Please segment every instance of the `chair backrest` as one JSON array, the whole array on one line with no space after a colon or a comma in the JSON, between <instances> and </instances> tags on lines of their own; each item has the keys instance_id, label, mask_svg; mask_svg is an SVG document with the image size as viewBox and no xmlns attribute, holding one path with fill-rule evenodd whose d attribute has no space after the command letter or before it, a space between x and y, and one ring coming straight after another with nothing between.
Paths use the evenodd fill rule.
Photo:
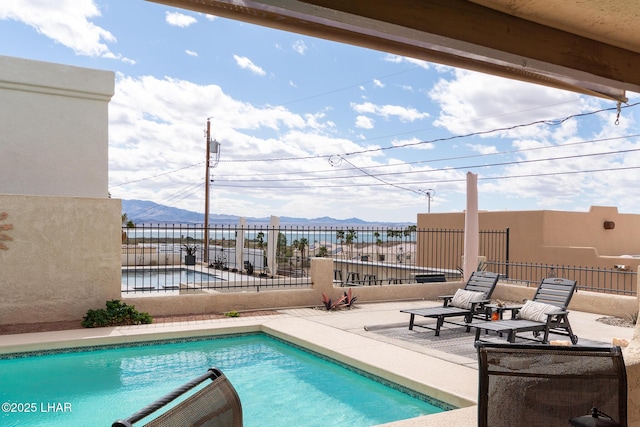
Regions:
<instances>
[{"instance_id":1,"label":"chair backrest","mask_svg":"<svg viewBox=\"0 0 640 427\"><path fill-rule=\"evenodd\" d=\"M550 304L558 307L564 310L567 308L576 289L577 281L561 278L544 278L535 293L533 301Z\"/></svg>"},{"instance_id":2,"label":"chair backrest","mask_svg":"<svg viewBox=\"0 0 640 427\"><path fill-rule=\"evenodd\" d=\"M479 371L478 427L496 427L520 425L524 422L528 427L569 425L569 419L587 415L593 407L610 416L621 426L627 426L627 390L626 371L620 347L593 347L510 344L477 342Z\"/></svg>"},{"instance_id":3,"label":"chair backrest","mask_svg":"<svg viewBox=\"0 0 640 427\"><path fill-rule=\"evenodd\" d=\"M212 380L208 384L173 407L145 424L145 427L201 426L206 427L241 427L243 423L241 402L235 389L225 375L219 370L211 367L207 372L178 388L124 420L119 420L113 423L111 427L132 427L137 422L147 417L207 380Z\"/></svg>"},{"instance_id":4,"label":"chair backrest","mask_svg":"<svg viewBox=\"0 0 640 427\"><path fill-rule=\"evenodd\" d=\"M474 271L466 284L464 288L465 290L481 292L485 293L487 299L490 299L493 292L499 279L499 275L500 274L486 271Z\"/></svg>"}]
</instances>

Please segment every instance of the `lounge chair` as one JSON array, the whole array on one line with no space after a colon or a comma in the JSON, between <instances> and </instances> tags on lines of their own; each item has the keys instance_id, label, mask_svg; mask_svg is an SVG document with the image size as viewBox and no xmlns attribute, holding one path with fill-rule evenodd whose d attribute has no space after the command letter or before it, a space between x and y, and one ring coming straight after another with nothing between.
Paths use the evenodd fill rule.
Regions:
<instances>
[{"instance_id":1,"label":"lounge chair","mask_svg":"<svg viewBox=\"0 0 640 427\"><path fill-rule=\"evenodd\" d=\"M568 318L569 312L566 310L576 289L576 281L559 278L547 278L542 280L532 300L526 301L520 309L513 310L515 317L511 319L477 323L472 325L476 330L476 341L480 339L481 330L497 332L501 335L507 334L507 340L511 343L515 343L517 333L532 331L536 341L542 332L541 342L546 344L550 333L565 335L569 336L573 344L577 344L578 338L573 332Z\"/></svg>"},{"instance_id":2,"label":"lounge chair","mask_svg":"<svg viewBox=\"0 0 640 427\"><path fill-rule=\"evenodd\" d=\"M444 300L442 307L432 307L417 309L400 310L401 312L410 314L409 330L413 330L416 327L433 330L435 331L435 336L439 336L441 328L446 318L464 316L467 327L467 333L470 330L469 325L475 315L485 315L484 304L491 302L491 297L499 278L499 274L485 271L474 271L463 289L459 289L455 295L441 296L440 298ZM415 324L415 316L419 316L427 318L437 318L435 328L428 325Z\"/></svg>"},{"instance_id":3,"label":"lounge chair","mask_svg":"<svg viewBox=\"0 0 640 427\"><path fill-rule=\"evenodd\" d=\"M627 385L625 365L620 347L545 346L537 344L477 343L479 369L478 427L501 427L521 425L532 427L565 426L627 426Z\"/></svg>"},{"instance_id":4,"label":"lounge chair","mask_svg":"<svg viewBox=\"0 0 640 427\"><path fill-rule=\"evenodd\" d=\"M111 427L132 427L137 422L150 415L196 387L210 378L211 382L178 404L149 422L144 426L155 427L194 426L213 427L241 427L243 423L241 402L235 389L222 372L215 368L210 368L206 373L192 380L163 397L124 420L116 420Z\"/></svg>"}]
</instances>

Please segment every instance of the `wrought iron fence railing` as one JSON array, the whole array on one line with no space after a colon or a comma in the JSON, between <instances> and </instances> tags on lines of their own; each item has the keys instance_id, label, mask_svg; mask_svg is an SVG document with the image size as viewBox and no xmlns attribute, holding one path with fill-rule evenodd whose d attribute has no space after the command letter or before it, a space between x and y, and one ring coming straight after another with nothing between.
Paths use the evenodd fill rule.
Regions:
<instances>
[{"instance_id":1,"label":"wrought iron fence railing","mask_svg":"<svg viewBox=\"0 0 640 427\"><path fill-rule=\"evenodd\" d=\"M222 291L235 288L308 286L310 261L311 257L325 257L334 259L334 279L344 285L367 285L460 279L465 234L462 230L418 230L414 227L399 228L379 227L279 227L275 229L265 226L210 226L208 232L209 243L205 246L203 226L178 224L145 224L122 229L122 292L136 292ZM480 235L481 252L501 261L508 260L507 245L508 231L483 231Z\"/></svg>"},{"instance_id":2,"label":"wrought iron fence railing","mask_svg":"<svg viewBox=\"0 0 640 427\"><path fill-rule=\"evenodd\" d=\"M215 225L208 229L208 246L205 242L203 225L165 224L143 225L122 229L122 293L137 293L224 292L232 290L274 288L305 287L311 284L309 273L311 257L333 258L335 283L344 286L356 286L461 280L464 248L464 230L375 227L317 227L295 226L287 227ZM558 276L577 280L580 289L625 295L636 295L637 273L610 269L512 262L509 258L509 229L479 232L479 252L482 262L477 266L499 273L505 280L526 285L537 283L544 277Z\"/></svg>"},{"instance_id":3,"label":"wrought iron fence railing","mask_svg":"<svg viewBox=\"0 0 640 427\"><path fill-rule=\"evenodd\" d=\"M509 275L504 275L502 280L527 286L537 286L542 279L548 277L560 277L577 281L578 289L602 293L624 295L637 295L637 271L625 271L613 268L611 269L596 267L573 266L536 263L487 261L487 268L493 271L508 271Z\"/></svg>"}]
</instances>

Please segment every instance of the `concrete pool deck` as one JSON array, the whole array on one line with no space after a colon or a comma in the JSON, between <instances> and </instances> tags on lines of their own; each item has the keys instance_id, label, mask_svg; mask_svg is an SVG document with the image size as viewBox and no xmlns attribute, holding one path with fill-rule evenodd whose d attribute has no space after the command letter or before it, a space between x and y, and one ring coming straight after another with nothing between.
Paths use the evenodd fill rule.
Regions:
<instances>
[{"instance_id":1,"label":"concrete pool deck","mask_svg":"<svg viewBox=\"0 0 640 427\"><path fill-rule=\"evenodd\" d=\"M443 329L440 337L433 337L433 332L408 332L409 315L399 310L439 304L431 301L400 302L361 304L350 310L329 311L307 308L278 310L276 315L257 316L121 327L88 329L9 335L1 336L0 354L153 340L247 332L264 332L289 341L461 408L443 413L385 424L385 426L406 427L429 425L434 427L455 426L467 427L476 426L478 382L477 363L473 355L474 333L462 333L454 326ZM603 315L572 311L570 317L572 327L582 343L599 342L609 345L614 337L631 340L635 328L611 326L595 320Z\"/></svg>"}]
</instances>

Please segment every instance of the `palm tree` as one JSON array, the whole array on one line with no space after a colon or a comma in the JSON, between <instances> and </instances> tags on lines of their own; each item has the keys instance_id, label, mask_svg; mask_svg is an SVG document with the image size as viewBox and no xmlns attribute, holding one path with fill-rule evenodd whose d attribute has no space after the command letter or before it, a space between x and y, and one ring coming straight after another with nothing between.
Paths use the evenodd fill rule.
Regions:
<instances>
[{"instance_id":1,"label":"palm tree","mask_svg":"<svg viewBox=\"0 0 640 427\"><path fill-rule=\"evenodd\" d=\"M302 239L297 239L292 242L292 248L299 251L302 264L304 267L305 253L306 248L308 245L308 239L304 238L300 238ZM297 256L296 258L296 264L297 262Z\"/></svg>"},{"instance_id":2,"label":"palm tree","mask_svg":"<svg viewBox=\"0 0 640 427\"><path fill-rule=\"evenodd\" d=\"M266 251L264 239L265 234L261 231L259 232L258 232L255 239L257 242L257 247L262 251L263 257L263 266L267 265L265 250Z\"/></svg>"},{"instance_id":3,"label":"palm tree","mask_svg":"<svg viewBox=\"0 0 640 427\"><path fill-rule=\"evenodd\" d=\"M376 230L373 234L376 240L376 246L377 258L379 261L383 261L384 259L384 255L381 255L380 252L380 246L381 248L383 242L380 238L380 233L377 231Z\"/></svg>"},{"instance_id":4,"label":"palm tree","mask_svg":"<svg viewBox=\"0 0 640 427\"><path fill-rule=\"evenodd\" d=\"M132 220L128 220L128 217L126 213L122 213L121 218L123 227L124 226L126 225L127 228L135 228L135 225L133 221Z\"/></svg>"},{"instance_id":5,"label":"palm tree","mask_svg":"<svg viewBox=\"0 0 640 427\"><path fill-rule=\"evenodd\" d=\"M404 237L408 237L412 234L411 233L416 231L417 230L417 226L415 225L409 225L411 226L407 226L403 232Z\"/></svg>"},{"instance_id":6,"label":"palm tree","mask_svg":"<svg viewBox=\"0 0 640 427\"><path fill-rule=\"evenodd\" d=\"M298 243L298 249L300 252L303 266L304 266L305 254L306 247L308 246L308 239L304 238L301 238Z\"/></svg>"},{"instance_id":7,"label":"palm tree","mask_svg":"<svg viewBox=\"0 0 640 427\"><path fill-rule=\"evenodd\" d=\"M345 238L345 234L344 230L340 230L336 231L336 239L339 243L341 247L342 253L343 251L343 250L342 246Z\"/></svg>"},{"instance_id":8,"label":"palm tree","mask_svg":"<svg viewBox=\"0 0 640 427\"><path fill-rule=\"evenodd\" d=\"M345 238L345 242L349 248L349 258L350 260L353 256L353 245L355 240L357 240L357 232L352 228L347 231Z\"/></svg>"},{"instance_id":9,"label":"palm tree","mask_svg":"<svg viewBox=\"0 0 640 427\"><path fill-rule=\"evenodd\" d=\"M292 242L291 247L292 251L291 252L292 257L294 253L294 250L298 250L299 245L299 241L300 240L296 239ZM297 263L297 256L296 258L296 265Z\"/></svg>"},{"instance_id":10,"label":"palm tree","mask_svg":"<svg viewBox=\"0 0 640 427\"><path fill-rule=\"evenodd\" d=\"M135 224L130 219L129 221L126 213L122 213L121 216L122 226L126 226L126 228L135 228ZM127 240L127 233L124 231L122 231L122 243L125 243Z\"/></svg>"},{"instance_id":11,"label":"palm tree","mask_svg":"<svg viewBox=\"0 0 640 427\"><path fill-rule=\"evenodd\" d=\"M387 235L388 239L401 239L403 235L403 231L399 230L388 229L387 231ZM401 262L402 256L402 246L398 247L397 242L392 246L396 248L396 260L397 262ZM393 248L391 248L391 251L393 251Z\"/></svg>"}]
</instances>

